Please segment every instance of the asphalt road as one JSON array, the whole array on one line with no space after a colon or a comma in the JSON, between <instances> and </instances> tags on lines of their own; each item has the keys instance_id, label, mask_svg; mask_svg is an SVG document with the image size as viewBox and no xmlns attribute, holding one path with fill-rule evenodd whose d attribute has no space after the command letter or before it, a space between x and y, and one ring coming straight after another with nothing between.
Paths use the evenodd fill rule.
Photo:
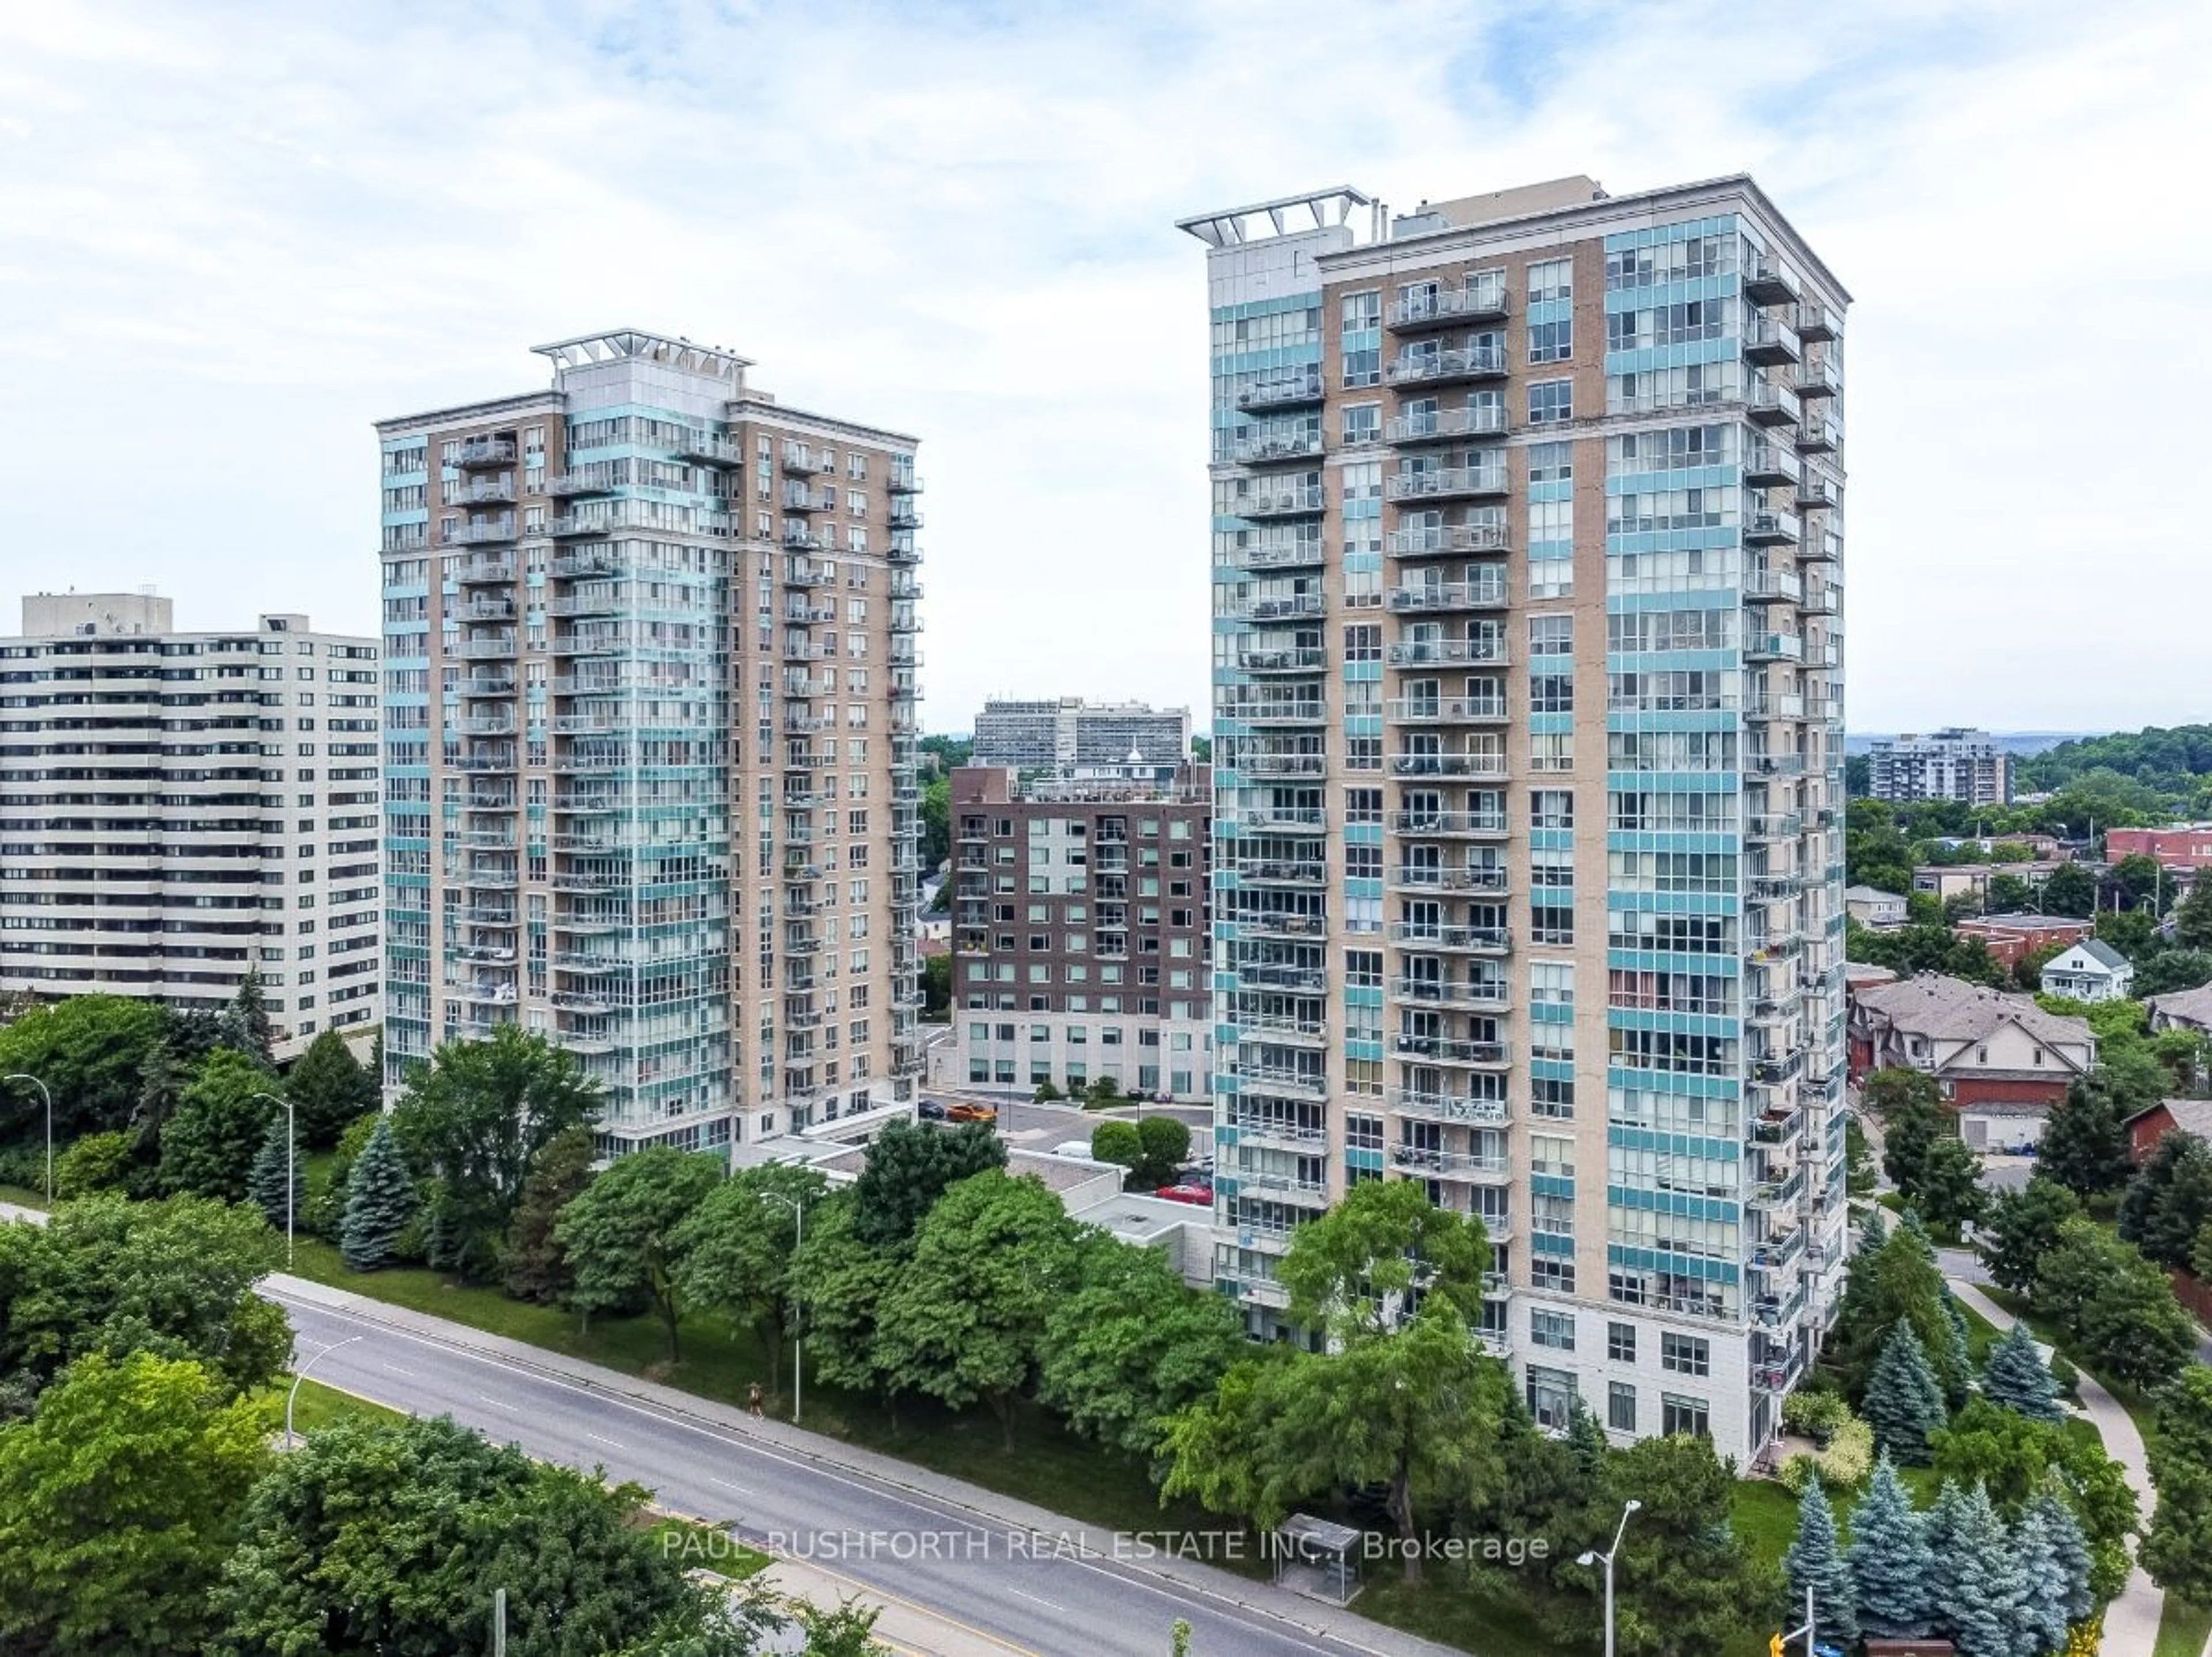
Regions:
<instances>
[{"instance_id":1,"label":"asphalt road","mask_svg":"<svg viewBox=\"0 0 2212 1657\"><path fill-rule=\"evenodd\" d=\"M628 1399L611 1398L502 1361L300 1300L271 1283L264 1290L285 1306L299 1337L299 1362L313 1361L313 1376L392 1406L428 1415L443 1413L533 1455L651 1486L660 1506L728 1523L744 1541L812 1563L869 1588L926 1605L991 1641L1045 1657L1158 1657L1178 1615L1194 1625L1194 1650L1258 1657L1311 1653L1351 1657L1361 1648L1159 1579L1115 1558L1074 1557L1072 1545L998 1525L980 1515ZM1397 1648L1389 1631L1376 1627L1368 1649Z\"/></svg>"}]
</instances>

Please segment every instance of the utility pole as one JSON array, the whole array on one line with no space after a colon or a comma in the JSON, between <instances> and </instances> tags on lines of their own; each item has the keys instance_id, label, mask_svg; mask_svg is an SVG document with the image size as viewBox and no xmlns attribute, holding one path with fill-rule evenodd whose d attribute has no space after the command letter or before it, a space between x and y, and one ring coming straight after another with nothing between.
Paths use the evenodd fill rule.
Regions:
<instances>
[{"instance_id":1,"label":"utility pole","mask_svg":"<svg viewBox=\"0 0 2212 1657\"><path fill-rule=\"evenodd\" d=\"M1770 1637L1769 1648L1770 1657L1783 1657L1786 1646L1802 1639L1805 1657L1814 1657L1817 1641L1816 1624L1813 1590L1809 1584L1806 1592L1806 1621L1796 1630L1777 1633Z\"/></svg>"}]
</instances>

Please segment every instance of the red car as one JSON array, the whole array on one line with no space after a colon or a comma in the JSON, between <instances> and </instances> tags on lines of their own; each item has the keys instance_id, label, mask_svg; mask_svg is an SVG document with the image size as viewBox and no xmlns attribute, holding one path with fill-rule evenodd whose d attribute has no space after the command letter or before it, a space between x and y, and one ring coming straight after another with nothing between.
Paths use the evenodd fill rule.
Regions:
<instances>
[{"instance_id":1,"label":"red car","mask_svg":"<svg viewBox=\"0 0 2212 1657\"><path fill-rule=\"evenodd\" d=\"M1211 1207L1214 1199L1212 1187L1199 1185L1180 1184L1158 1188L1152 1194L1160 1199L1198 1206Z\"/></svg>"}]
</instances>

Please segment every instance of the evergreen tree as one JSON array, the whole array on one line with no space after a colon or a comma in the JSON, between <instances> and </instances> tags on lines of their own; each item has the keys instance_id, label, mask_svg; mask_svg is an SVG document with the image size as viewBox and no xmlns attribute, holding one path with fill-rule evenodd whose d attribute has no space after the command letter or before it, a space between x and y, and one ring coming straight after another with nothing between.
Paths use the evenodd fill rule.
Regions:
<instances>
[{"instance_id":1,"label":"evergreen tree","mask_svg":"<svg viewBox=\"0 0 2212 1657\"><path fill-rule=\"evenodd\" d=\"M1970 1395L1973 1372L1966 1325L1963 1313L1947 1289L1942 1301L1946 1315L1942 1326L1945 1339L1943 1352L1937 1368L1948 1411L1954 1411L1963 1406Z\"/></svg>"},{"instance_id":2,"label":"evergreen tree","mask_svg":"<svg viewBox=\"0 0 2212 1657\"><path fill-rule=\"evenodd\" d=\"M2038 1145L2037 1168L2085 1199L2125 1185L2132 1171L2127 1134L2117 1100L2100 1076L2073 1081L2065 1099L2051 1112Z\"/></svg>"},{"instance_id":3,"label":"evergreen tree","mask_svg":"<svg viewBox=\"0 0 2212 1657\"><path fill-rule=\"evenodd\" d=\"M1907 1320L1898 1320L1869 1379L1861 1413L1872 1430L1877 1447L1904 1465L1926 1465L1929 1459L1929 1434L1944 1425L1948 1416L1942 1390L1921 1342Z\"/></svg>"},{"instance_id":4,"label":"evergreen tree","mask_svg":"<svg viewBox=\"0 0 2212 1657\"><path fill-rule=\"evenodd\" d=\"M1867 1489L1850 1517L1850 1542L1845 1557L1855 1594L1858 1627L1869 1637L1913 1637L1927 1632L1932 1603L1934 1569L1923 1519L1915 1509L1890 1458L1880 1458Z\"/></svg>"},{"instance_id":5,"label":"evergreen tree","mask_svg":"<svg viewBox=\"0 0 2212 1657\"><path fill-rule=\"evenodd\" d=\"M414 1187L386 1119L380 1119L350 1174L340 1236L341 1252L347 1266L357 1272L374 1271L390 1263L398 1238L413 1217L417 1202Z\"/></svg>"},{"instance_id":6,"label":"evergreen tree","mask_svg":"<svg viewBox=\"0 0 2212 1657\"><path fill-rule=\"evenodd\" d=\"M1820 1632L1846 1644L1858 1636L1856 1597L1850 1569L1839 1548L1833 1514L1816 1471L1808 1479L1801 1495L1796 1533L1783 1560L1792 1608L1803 1606L1809 1591Z\"/></svg>"},{"instance_id":7,"label":"evergreen tree","mask_svg":"<svg viewBox=\"0 0 2212 1657\"><path fill-rule=\"evenodd\" d=\"M2014 1631L2026 1587L2005 1525L1997 1514L1984 1487L1978 1482L1945 1518L1943 1545L1937 1547L1936 1627L1953 1641L1959 1657L2014 1657ZM1957 1486L1946 1483L1946 1496L1954 1493Z\"/></svg>"},{"instance_id":8,"label":"evergreen tree","mask_svg":"<svg viewBox=\"0 0 2212 1657\"><path fill-rule=\"evenodd\" d=\"M2052 1657L2064 1651L2069 1636L2069 1624L2058 1581L2054 1539L2040 1511L2033 1505L2022 1512L2012 1528L2013 1561L2020 1593L2014 1612L2015 1657Z\"/></svg>"},{"instance_id":9,"label":"evergreen tree","mask_svg":"<svg viewBox=\"0 0 2212 1657\"><path fill-rule=\"evenodd\" d=\"M2069 1624L2084 1622L2095 1609L2096 1600L2091 1587L2092 1555L2084 1531L2071 1506L2053 1489L2046 1488L2033 1499L2027 1511L2036 1515L2044 1528L2051 1550L2051 1578L2038 1587L2055 1599Z\"/></svg>"},{"instance_id":10,"label":"evergreen tree","mask_svg":"<svg viewBox=\"0 0 2212 1657\"><path fill-rule=\"evenodd\" d=\"M262 980L257 968L248 968L222 1017L222 1043L260 1060L264 1065L273 1065L274 1029L267 1011Z\"/></svg>"},{"instance_id":11,"label":"evergreen tree","mask_svg":"<svg viewBox=\"0 0 2212 1657\"><path fill-rule=\"evenodd\" d=\"M2181 949L2203 950L2212 947L2212 879L2192 877L2186 894L2172 910L2174 943Z\"/></svg>"},{"instance_id":12,"label":"evergreen tree","mask_svg":"<svg viewBox=\"0 0 2212 1657\"><path fill-rule=\"evenodd\" d=\"M1877 1205L1870 1207L1861 1226L1862 1253L1880 1248L1888 1239L1889 1230L1884 1209Z\"/></svg>"},{"instance_id":13,"label":"evergreen tree","mask_svg":"<svg viewBox=\"0 0 2212 1657\"><path fill-rule=\"evenodd\" d=\"M295 1155L289 1154L287 1118L282 1114L272 1115L252 1165L248 1181L250 1198L279 1231L285 1229L289 1217L295 1221L305 1205L304 1174Z\"/></svg>"},{"instance_id":14,"label":"evergreen tree","mask_svg":"<svg viewBox=\"0 0 2212 1657\"><path fill-rule=\"evenodd\" d=\"M2024 1323L2015 1322L2011 1330L1989 1350L1981 1380L1981 1392L1988 1399L2033 1420L2056 1422L2063 1419L2065 1413L2057 1402L2057 1386Z\"/></svg>"},{"instance_id":15,"label":"evergreen tree","mask_svg":"<svg viewBox=\"0 0 2212 1657\"><path fill-rule=\"evenodd\" d=\"M562 1210L592 1181L595 1156L591 1128L579 1126L557 1135L538 1151L526 1178L511 1228L505 1266L507 1292L514 1297L550 1305L561 1302L574 1284L574 1273L553 1229Z\"/></svg>"},{"instance_id":16,"label":"evergreen tree","mask_svg":"<svg viewBox=\"0 0 2212 1657\"><path fill-rule=\"evenodd\" d=\"M344 1038L334 1029L320 1032L288 1073L286 1090L295 1107L301 1147L324 1150L334 1145L348 1124L378 1106L379 1087L354 1056Z\"/></svg>"}]
</instances>

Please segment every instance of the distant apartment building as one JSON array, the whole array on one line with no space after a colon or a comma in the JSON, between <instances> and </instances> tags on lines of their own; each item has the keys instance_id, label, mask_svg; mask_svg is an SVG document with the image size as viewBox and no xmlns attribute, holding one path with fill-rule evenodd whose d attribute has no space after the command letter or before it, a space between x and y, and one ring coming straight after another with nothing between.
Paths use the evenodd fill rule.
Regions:
<instances>
[{"instance_id":1,"label":"distant apartment building","mask_svg":"<svg viewBox=\"0 0 2212 1657\"><path fill-rule=\"evenodd\" d=\"M2166 871L2191 872L2212 866L2212 823L2180 825L2158 828L2109 828L2105 835L2105 856L2112 863L2130 855L2148 856Z\"/></svg>"},{"instance_id":2,"label":"distant apartment building","mask_svg":"<svg viewBox=\"0 0 2212 1657\"><path fill-rule=\"evenodd\" d=\"M1024 786L1005 767L965 767L952 773L950 804L954 845L952 1019L960 1041L958 1071L970 1085L1029 1089L1043 1082L1073 1089L1110 1077L1121 1090L1194 1102L1209 1099L1213 1084L1208 932L1209 792L1205 773L1184 767L1170 786L1037 780ZM1316 1030L1285 1032L1285 1040L1318 1041Z\"/></svg>"},{"instance_id":3,"label":"distant apartment building","mask_svg":"<svg viewBox=\"0 0 2212 1657\"><path fill-rule=\"evenodd\" d=\"M996 699L986 702L975 719L972 765L1072 774L1141 767L1167 778L1188 759L1192 720L1188 708L1156 709L1143 702L1095 703L1079 698L1024 701Z\"/></svg>"},{"instance_id":4,"label":"distant apartment building","mask_svg":"<svg viewBox=\"0 0 2212 1657\"><path fill-rule=\"evenodd\" d=\"M746 358L648 332L617 331L537 348L553 372L542 388L381 422L389 991L387 1082L441 1041L516 1023L574 1053L606 1091L599 1149L611 1155L649 1144L712 1148L794 1133L846 1138L912 1109L918 1065L917 489L913 437L784 404L751 385Z\"/></svg>"},{"instance_id":5,"label":"distant apartment building","mask_svg":"<svg viewBox=\"0 0 2212 1657\"><path fill-rule=\"evenodd\" d=\"M257 968L283 1053L295 1052L321 1029L374 1024L381 1015L379 777L380 674L375 640L312 630L307 616L270 612L232 630L179 631L171 598L149 592L39 594L23 598L21 634L0 641L0 990L52 998L95 992L152 998L181 1009L218 1009Z\"/></svg>"},{"instance_id":6,"label":"distant apartment building","mask_svg":"<svg viewBox=\"0 0 2212 1657\"><path fill-rule=\"evenodd\" d=\"M1909 734L1874 741L1869 750L1869 796L1893 802L1947 799L1978 805L2002 805L2012 798L2012 757L1996 744L1988 732L1961 727L1948 727L1926 735Z\"/></svg>"},{"instance_id":7,"label":"distant apartment building","mask_svg":"<svg viewBox=\"0 0 2212 1657\"><path fill-rule=\"evenodd\" d=\"M1585 177L1428 203L1398 216L1345 187L1194 215L1180 226L1206 244L1211 407L1202 440L1210 477L1218 1278L1262 1338L1283 1327L1279 1261L1297 1229L1365 1179L1415 1179L1440 1206L1481 1219L1496 1253L1480 1329L1543 1423L1564 1426L1577 1398L1616 1439L1689 1431L1748 1461L1778 1432L1782 1399L1820 1351L1844 1272L1842 749L1844 289L1756 183L1739 176L1614 197Z\"/></svg>"}]
</instances>

